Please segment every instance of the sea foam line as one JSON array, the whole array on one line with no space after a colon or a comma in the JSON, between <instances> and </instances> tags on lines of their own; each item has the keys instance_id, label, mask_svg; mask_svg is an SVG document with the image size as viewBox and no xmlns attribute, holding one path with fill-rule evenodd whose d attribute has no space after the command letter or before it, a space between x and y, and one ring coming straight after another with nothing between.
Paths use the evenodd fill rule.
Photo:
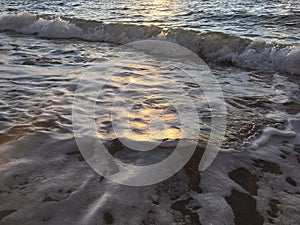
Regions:
<instances>
[{"instance_id":1,"label":"sea foam line","mask_svg":"<svg viewBox=\"0 0 300 225\"><path fill-rule=\"evenodd\" d=\"M253 41L249 39L237 37L232 35L219 32L204 32L182 29L164 29L160 27L118 23L106 23L94 21L78 19L60 18L51 18L44 16L34 15L26 12L15 14L0 14L0 31L11 31L23 34L36 35L43 38L56 38L67 39L74 38L89 41L97 41L124 44L138 40L153 39L161 39L171 41L181 45L197 53L207 61L221 63L228 63L238 67L271 72L277 72L300 75L300 45L281 45L274 43L270 44L263 41Z\"/></svg>"}]
</instances>

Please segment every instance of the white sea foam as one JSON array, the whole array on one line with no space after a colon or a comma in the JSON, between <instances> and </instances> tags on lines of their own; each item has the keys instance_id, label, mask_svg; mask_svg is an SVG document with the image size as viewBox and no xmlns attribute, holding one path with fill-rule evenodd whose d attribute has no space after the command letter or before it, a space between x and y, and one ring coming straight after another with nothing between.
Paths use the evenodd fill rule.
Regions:
<instances>
[{"instance_id":1,"label":"white sea foam","mask_svg":"<svg viewBox=\"0 0 300 225\"><path fill-rule=\"evenodd\" d=\"M119 44L125 44L134 41L148 39L163 39L177 43L197 53L206 60L224 63L230 63L238 67L294 74L300 74L300 49L299 45L289 46L279 46L275 44L269 44L262 41L254 41L218 32L199 32L191 30L177 29L164 29L154 26L141 26L121 23L107 24L100 22L84 20L61 18L48 18L31 14L25 12L17 14L0 14L0 31L12 31L24 34L34 34L40 37L47 38L75 38L90 41L98 41L111 42ZM172 51L167 54L176 54Z\"/></svg>"},{"instance_id":2,"label":"white sea foam","mask_svg":"<svg viewBox=\"0 0 300 225\"><path fill-rule=\"evenodd\" d=\"M269 141L272 136L277 136L291 138L296 136L296 132L295 132L291 130L280 130L272 127L268 127L264 129L262 134L259 138L254 141L253 142L251 146L252 149L256 149L260 146L265 145Z\"/></svg>"},{"instance_id":3,"label":"white sea foam","mask_svg":"<svg viewBox=\"0 0 300 225\"><path fill-rule=\"evenodd\" d=\"M166 183L144 187L134 188L115 184L97 175L83 162L78 161L75 140L67 139L60 141L53 139L50 134L37 132L5 145L1 149L1 167L0 171L3 181L0 185L4 199L1 210L17 210L1 220L6 224L15 224L23 220L23 224L39 224L46 221L50 224L79 224L105 224L105 219L113 220L113 224L143 224L171 224L178 223L179 214L172 207L173 203L184 200L188 198L192 199L190 203L184 203L183 211L196 206L193 213L198 214L201 224L233 224L235 215L225 198L231 195L232 189L249 196L251 196L243 187L230 178L229 173L240 168L244 168L254 175L259 174L260 178L256 183L258 187L256 200L259 213L267 220L270 200L275 198L281 203L279 207L282 212L278 214L278 225L288 220L290 224L297 224L300 219L297 207L300 195L294 194L298 189L285 181L288 176L298 181L300 176L297 169L298 162L292 160L293 155L292 144L283 144L276 138L270 135L270 142L258 147L257 151L249 151L225 153L220 153L212 165L205 171L201 172L200 187L203 192L199 193L190 190L188 186L188 174L184 174L184 169ZM280 166L281 175L268 172L258 172L259 168L253 168L253 160L259 160L272 161ZM290 152L291 160L283 160L278 155L282 149ZM291 121L291 129L299 131L299 120L294 117ZM159 155L166 150L155 152ZM280 132L269 128L270 132Z\"/></svg>"}]
</instances>

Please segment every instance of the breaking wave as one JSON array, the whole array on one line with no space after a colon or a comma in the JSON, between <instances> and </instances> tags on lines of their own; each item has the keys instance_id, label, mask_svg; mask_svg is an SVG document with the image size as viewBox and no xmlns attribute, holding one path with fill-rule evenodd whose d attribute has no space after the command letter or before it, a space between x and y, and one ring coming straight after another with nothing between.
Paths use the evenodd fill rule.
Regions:
<instances>
[{"instance_id":1,"label":"breaking wave","mask_svg":"<svg viewBox=\"0 0 300 225\"><path fill-rule=\"evenodd\" d=\"M89 20L62 18L63 17L54 18L31 14L24 12L17 14L0 14L0 31L13 31L21 34L34 35L44 38L53 38L68 39L73 38L88 41L94 41L109 42L119 44L123 44L134 41L146 39L153 39L166 40L174 42L188 48L198 54L209 62L228 63L238 67L265 71L287 73L300 75L300 45L287 45L272 43L267 43L262 40L252 40L231 35L220 32L204 32L178 28L174 29L168 29L155 26L136 25L121 23L106 23Z\"/></svg>"}]
</instances>

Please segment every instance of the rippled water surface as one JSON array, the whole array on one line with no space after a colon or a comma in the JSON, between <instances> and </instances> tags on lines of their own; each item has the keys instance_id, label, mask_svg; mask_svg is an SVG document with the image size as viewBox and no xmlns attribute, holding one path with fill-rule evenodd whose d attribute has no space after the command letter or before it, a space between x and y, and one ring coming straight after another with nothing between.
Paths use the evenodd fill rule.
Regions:
<instances>
[{"instance_id":1,"label":"rippled water surface","mask_svg":"<svg viewBox=\"0 0 300 225\"><path fill-rule=\"evenodd\" d=\"M91 20L154 25L165 27L181 27L207 31L218 31L235 34L242 37L261 38L270 40L296 42L300 41L299 31L300 27L300 3L296 0L289 0L267 1L262 0L256 1L249 0L243 1L237 1L233 0L223 1L213 0L209 1L201 0L192 1L186 0L170 0L136 1L129 0L119 1L111 1L107 0L95 1L84 0L74 1L67 1L58 0L49 2L41 1L0 1L1 11L6 12L26 11L38 14L57 16L61 16Z\"/></svg>"},{"instance_id":2,"label":"rippled water surface","mask_svg":"<svg viewBox=\"0 0 300 225\"><path fill-rule=\"evenodd\" d=\"M237 1L199 0L193 1L173 0L136 1L132 0L116 1L65 0L43 1L8 1L0 0L0 224L55 224L93 225L98 224L222 224L258 224L300 224L299 172L300 150L299 122L300 104L300 5L298 0L256 1ZM119 185L97 173L89 166L87 158L81 150L93 153L95 147L94 142L102 140L109 153L124 164L145 165L154 164L168 158L179 141L184 140L197 145L194 154L185 166L173 176L151 186L133 187ZM225 116L226 129L219 153L208 169L200 172L199 164L212 131L220 135L224 124L218 122ZM121 139L144 146L159 143L155 148L148 152L140 152L124 144ZM172 47L163 47L160 43L178 44L187 48L192 57L186 55ZM74 130L79 130L85 142L83 149L79 149L74 137ZM120 179L130 183L138 171L131 170ZM140 48L135 48L133 42L145 39L149 41ZM117 173L119 168L109 167L111 174ZM154 41L160 44L151 46Z\"/></svg>"},{"instance_id":3,"label":"rippled water surface","mask_svg":"<svg viewBox=\"0 0 300 225\"><path fill-rule=\"evenodd\" d=\"M203 92L203 87L208 86L204 79L201 88L193 79L183 72L185 64L166 61L138 51L121 48L111 44L63 40L44 40L31 37L2 35L3 43L1 47L2 61L1 67L2 125L2 141L5 142L39 130L55 130L59 133L72 133L71 112L74 95L79 81L95 77L94 85L99 88L104 84L99 96L93 96L89 104L96 104L96 120L98 136L104 139L115 139L115 132L112 123L119 124L121 130L118 135L140 140L156 140L184 138L206 140L210 126L210 112L208 99ZM265 119L263 114L286 112L284 104L298 99L298 76L287 77L276 74L246 71L230 67L226 68L213 66L211 73L214 74L223 91L224 97L228 104L228 133L233 132L233 135L244 126L251 130L257 120L260 125L255 125L256 129L271 122L280 127L286 118ZM202 127L199 134L193 133L193 124L196 118L189 116L192 108L186 108L185 102L187 97L192 100L199 115L199 122ZM185 132L180 129L180 121L174 103L176 102L179 108L182 101L183 112L189 119ZM241 142L255 134L255 128L250 134L241 134ZM234 122L238 118L242 119L237 127L233 126ZM128 121L130 130L126 129ZM87 97L83 91L83 98ZM117 68L111 71L110 67ZM159 125L163 121L165 125Z\"/></svg>"}]
</instances>

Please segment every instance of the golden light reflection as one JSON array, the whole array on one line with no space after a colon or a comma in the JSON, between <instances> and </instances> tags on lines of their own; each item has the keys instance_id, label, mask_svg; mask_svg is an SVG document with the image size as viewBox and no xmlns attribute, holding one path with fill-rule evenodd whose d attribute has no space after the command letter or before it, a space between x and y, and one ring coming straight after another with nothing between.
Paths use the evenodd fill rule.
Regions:
<instances>
[{"instance_id":1,"label":"golden light reflection","mask_svg":"<svg viewBox=\"0 0 300 225\"><path fill-rule=\"evenodd\" d=\"M130 83L133 84L143 85L150 86L159 85L162 83L158 81L150 81L143 78L130 77L129 80Z\"/></svg>"},{"instance_id":2,"label":"golden light reflection","mask_svg":"<svg viewBox=\"0 0 300 225\"><path fill-rule=\"evenodd\" d=\"M162 72L162 67L145 64L138 64L132 63L124 65L120 65L120 70L115 76L109 77L116 87L117 86L121 88L119 93L121 105L111 111L118 112L112 117L107 119L107 121L117 120L121 123L122 131L118 135L129 139L141 141L158 140L162 140L167 139L172 140L182 138L183 131L176 127L180 127L180 120L172 104L162 93L162 95L155 94L161 91L160 87L167 88L170 84L170 80L166 79L161 79L159 73ZM99 137L115 135L114 130L103 126L102 133ZM126 91L126 96L121 94ZM127 107L131 107L130 111ZM131 87L130 84L134 84ZM135 99L139 99L136 102Z\"/></svg>"},{"instance_id":3,"label":"golden light reflection","mask_svg":"<svg viewBox=\"0 0 300 225\"><path fill-rule=\"evenodd\" d=\"M160 85L166 82L159 79L151 79L151 77L156 76L156 78L158 78L157 76L158 72L159 74L160 68L151 66L149 65L144 65L131 63L126 65L126 68L128 67L131 71L129 72L132 73L130 76L118 76L118 75L110 77L110 80L114 82L120 83L129 83L133 84L149 86L150 87L156 85ZM125 72L128 72L127 70L125 69Z\"/></svg>"},{"instance_id":4,"label":"golden light reflection","mask_svg":"<svg viewBox=\"0 0 300 225\"><path fill-rule=\"evenodd\" d=\"M140 141L159 140L170 139L168 140L173 140L181 138L181 131L178 129L174 128L170 128L168 129L162 130L158 130L155 132L149 132L138 134L140 133L136 133L130 130L126 130L124 133L124 137L128 138L129 139Z\"/></svg>"},{"instance_id":5,"label":"golden light reflection","mask_svg":"<svg viewBox=\"0 0 300 225\"><path fill-rule=\"evenodd\" d=\"M176 114L166 113L166 109L144 108L137 111L139 112L129 113L128 115L130 119L129 125L130 129L126 130L124 134L127 138L141 141L154 140L160 140L167 139L172 140L176 139L181 138L182 134L181 135L181 130L176 128L172 127L172 124L178 123L178 118ZM162 103L166 106L169 106L169 103Z\"/></svg>"},{"instance_id":6,"label":"golden light reflection","mask_svg":"<svg viewBox=\"0 0 300 225\"><path fill-rule=\"evenodd\" d=\"M170 129L167 129L160 131L156 134L152 134L153 139L159 139L157 140L167 139L172 140L177 139L181 137L181 131L178 129L172 128L168 128Z\"/></svg>"},{"instance_id":7,"label":"golden light reflection","mask_svg":"<svg viewBox=\"0 0 300 225\"><path fill-rule=\"evenodd\" d=\"M146 18L151 18L152 21L149 21L149 25L153 25L153 21L164 21L176 15L181 8L186 6L186 2L185 1L167 0L153 0L151 1L138 1L137 0L136 5L132 6L137 9L138 9L138 12L142 12L142 16Z\"/></svg>"}]
</instances>

